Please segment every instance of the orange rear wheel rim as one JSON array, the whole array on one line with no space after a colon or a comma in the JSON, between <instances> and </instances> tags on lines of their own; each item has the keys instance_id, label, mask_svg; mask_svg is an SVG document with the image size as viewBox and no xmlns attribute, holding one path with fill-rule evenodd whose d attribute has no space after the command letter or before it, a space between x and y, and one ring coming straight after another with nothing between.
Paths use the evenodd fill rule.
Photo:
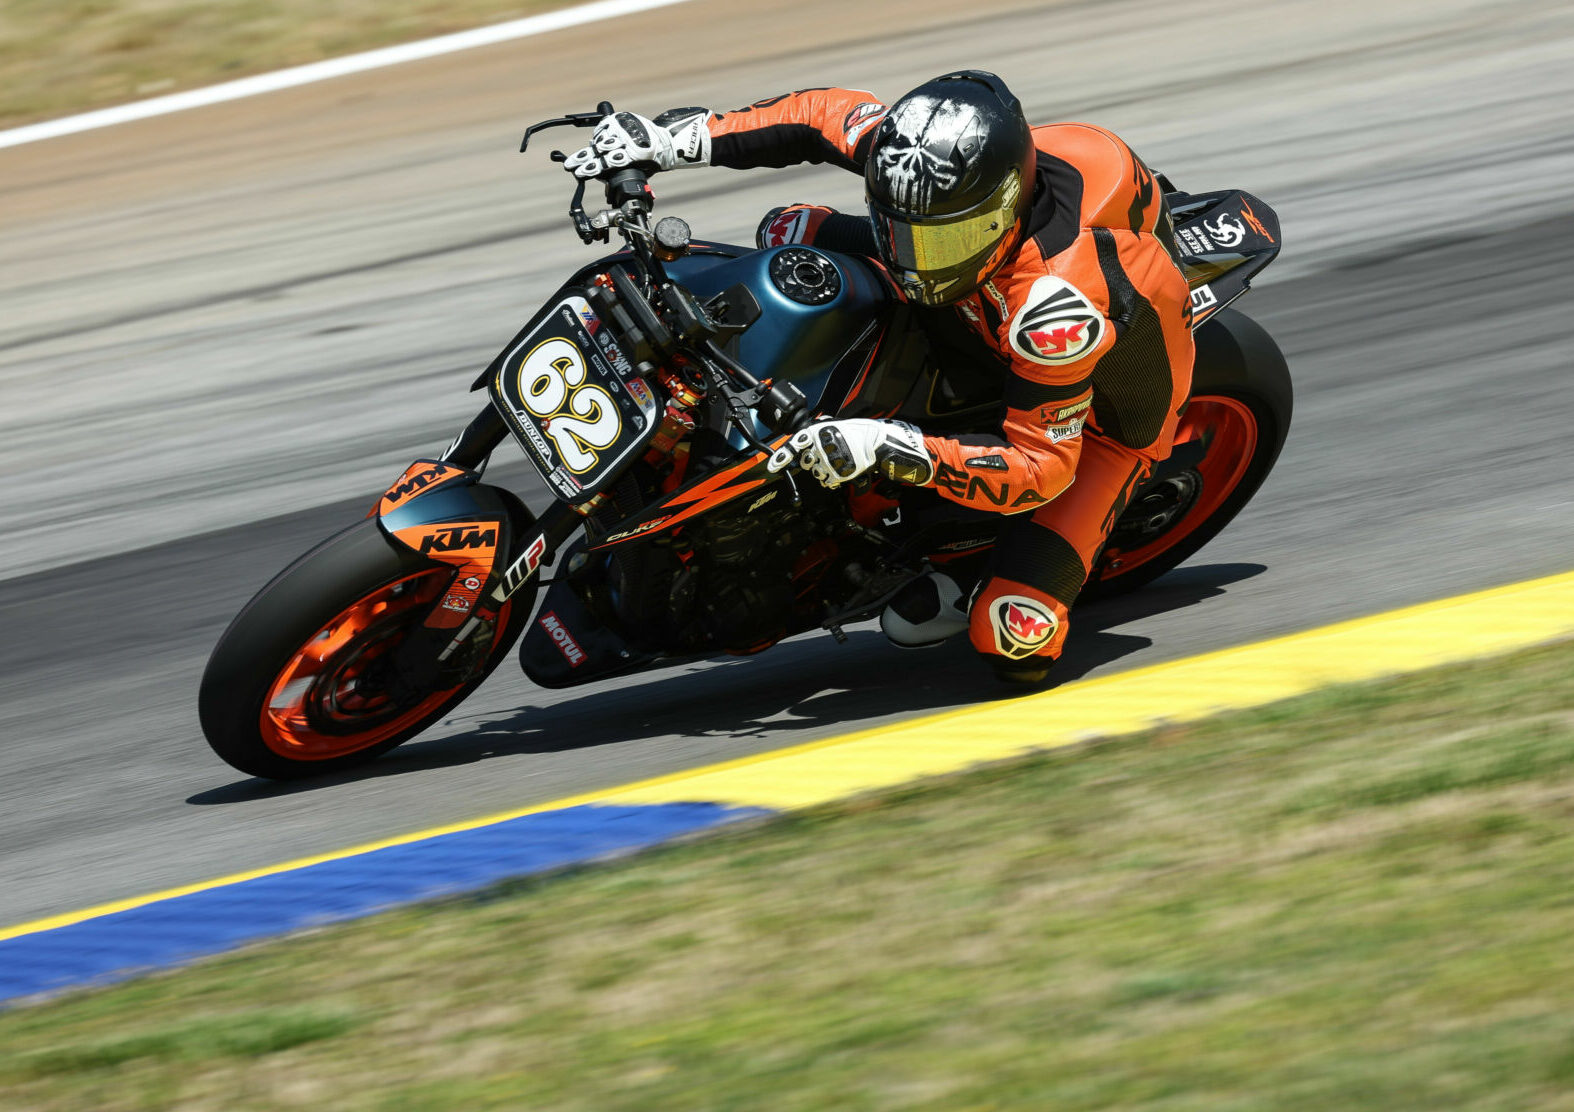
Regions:
<instances>
[{"instance_id":1,"label":"orange rear wheel rim","mask_svg":"<svg viewBox=\"0 0 1574 1112\"><path fill-rule=\"evenodd\" d=\"M1172 480L1171 489L1161 494L1182 504L1156 506L1155 521L1168 512L1175 516L1161 523L1151 536L1141 537L1125 551L1116 546L1116 537L1100 559L1102 580L1129 573L1173 550L1222 507L1248 473L1259 439L1258 419L1246 403L1231 397L1207 395L1192 398L1179 424L1174 441L1175 450L1201 442L1204 452L1199 464Z\"/></svg>"}]
</instances>

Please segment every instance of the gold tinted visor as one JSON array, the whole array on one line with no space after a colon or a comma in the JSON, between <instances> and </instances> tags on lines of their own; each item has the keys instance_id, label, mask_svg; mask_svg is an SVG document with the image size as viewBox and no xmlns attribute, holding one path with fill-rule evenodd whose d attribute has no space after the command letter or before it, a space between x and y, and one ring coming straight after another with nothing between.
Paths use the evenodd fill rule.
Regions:
<instances>
[{"instance_id":1,"label":"gold tinted visor","mask_svg":"<svg viewBox=\"0 0 1574 1112\"><path fill-rule=\"evenodd\" d=\"M992 196L965 214L934 219L928 222L900 219L882 206L871 206L877 236L885 259L897 268L932 275L958 267L992 251L1015 224L1015 201L1020 193L1020 178L1014 170Z\"/></svg>"}]
</instances>

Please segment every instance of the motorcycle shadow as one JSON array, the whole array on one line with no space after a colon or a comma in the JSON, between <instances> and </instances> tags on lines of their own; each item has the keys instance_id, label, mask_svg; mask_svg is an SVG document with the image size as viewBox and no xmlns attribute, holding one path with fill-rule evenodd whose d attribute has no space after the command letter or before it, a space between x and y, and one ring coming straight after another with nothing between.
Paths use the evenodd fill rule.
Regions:
<instances>
[{"instance_id":1,"label":"motorcycle shadow","mask_svg":"<svg viewBox=\"0 0 1574 1112\"><path fill-rule=\"evenodd\" d=\"M458 715L447 724L462 729L428 740L415 740L364 768L307 782L273 784L252 780L195 795L187 802L213 804L323 788L338 784L469 764L500 758L652 743L654 753L678 743L695 751L697 765L752 754L900 719L1033 694L998 684L963 636L930 650L896 650L871 623L848 631L846 644L837 645L827 634L811 634L785 642L756 658L723 658L641 673L557 692L536 691L536 702L501 714ZM1220 564L1180 569L1134 595L1092 603L1076 611L1072 636L1045 689L1080 678L1152 645L1150 638L1110 631L1135 620L1188 607L1225 593L1224 587L1267 570L1256 564ZM624 751L615 757L634 780L646 758ZM518 677L502 669L487 687L520 683ZM648 774L671 771L671 764L651 765Z\"/></svg>"}]
</instances>

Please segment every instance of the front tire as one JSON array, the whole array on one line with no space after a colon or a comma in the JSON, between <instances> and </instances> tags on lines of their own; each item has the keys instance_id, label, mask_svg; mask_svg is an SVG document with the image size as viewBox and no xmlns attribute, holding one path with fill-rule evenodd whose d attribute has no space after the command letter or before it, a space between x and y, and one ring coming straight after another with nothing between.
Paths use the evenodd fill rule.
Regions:
<instances>
[{"instance_id":1,"label":"front tire","mask_svg":"<svg viewBox=\"0 0 1574 1112\"><path fill-rule=\"evenodd\" d=\"M421 732L471 693L507 653L529 613L530 595L515 596L501 611L489 645L461 684L417 694L381 684L389 658L453 579L453 567L432 564L386 537L370 518L344 530L290 565L254 597L222 635L204 672L199 697L199 719L210 746L230 765L251 775L282 780L325 774L367 762Z\"/></svg>"}]
</instances>

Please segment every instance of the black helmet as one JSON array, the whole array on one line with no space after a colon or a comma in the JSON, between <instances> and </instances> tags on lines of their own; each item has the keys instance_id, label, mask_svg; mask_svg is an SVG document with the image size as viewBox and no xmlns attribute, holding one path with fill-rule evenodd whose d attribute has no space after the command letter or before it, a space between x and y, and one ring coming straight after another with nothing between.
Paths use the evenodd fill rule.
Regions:
<instances>
[{"instance_id":1,"label":"black helmet","mask_svg":"<svg viewBox=\"0 0 1574 1112\"><path fill-rule=\"evenodd\" d=\"M875 131L865 170L868 203L880 256L911 300L939 306L958 300L986 281L1015 245L1017 228L1032 201L1035 159L1030 130L1019 103L999 77L978 69L945 74L912 90L893 105Z\"/></svg>"}]
</instances>

